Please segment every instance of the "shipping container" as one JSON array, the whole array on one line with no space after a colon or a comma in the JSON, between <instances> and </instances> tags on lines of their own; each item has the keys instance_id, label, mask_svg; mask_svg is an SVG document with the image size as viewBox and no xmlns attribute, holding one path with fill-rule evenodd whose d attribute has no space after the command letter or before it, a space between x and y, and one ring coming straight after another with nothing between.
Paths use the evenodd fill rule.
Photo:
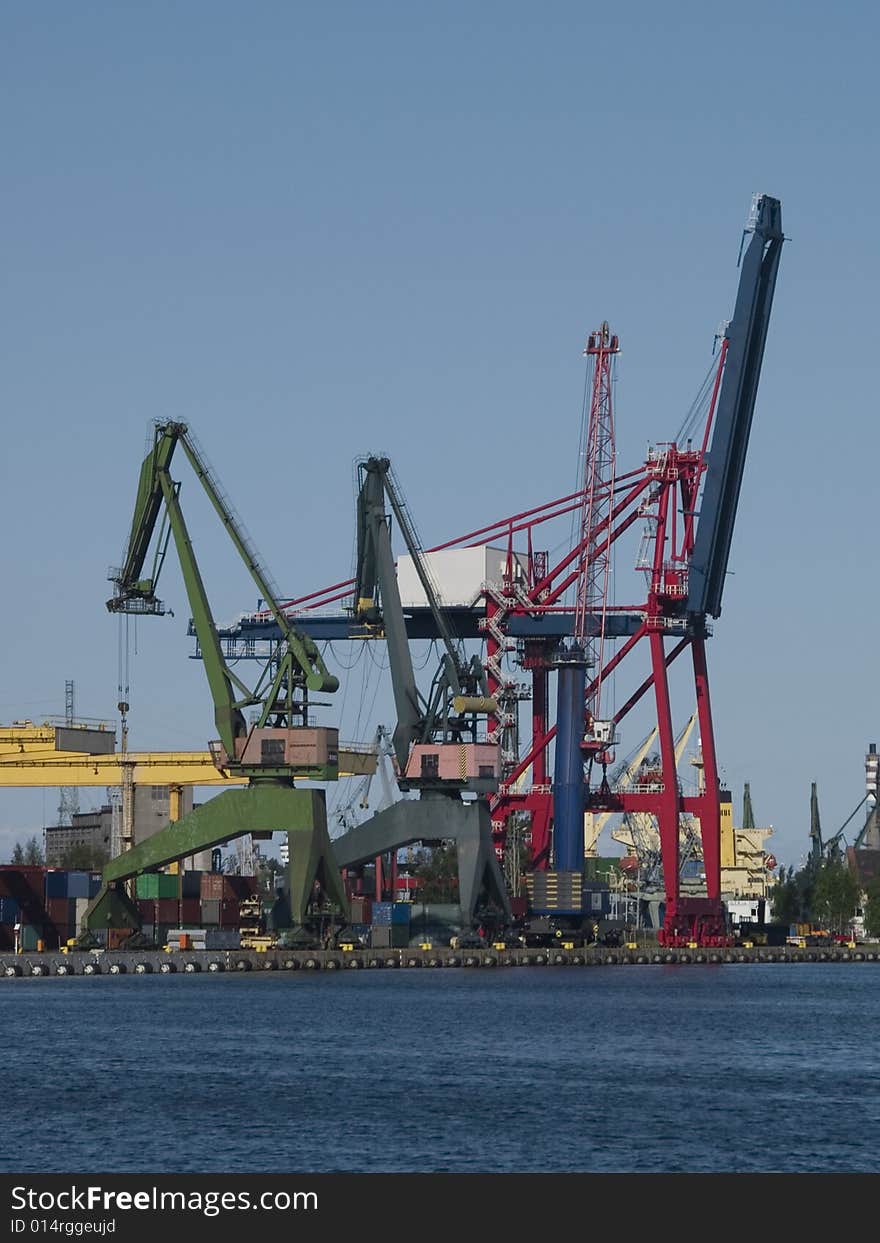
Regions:
<instances>
[{"instance_id":1,"label":"shipping container","mask_svg":"<svg viewBox=\"0 0 880 1243\"><path fill-rule=\"evenodd\" d=\"M225 878L221 873L203 872L200 879L200 896L203 902L208 901L221 901L224 895Z\"/></svg>"},{"instance_id":2,"label":"shipping container","mask_svg":"<svg viewBox=\"0 0 880 1243\"><path fill-rule=\"evenodd\" d=\"M67 897L75 899L80 898L88 898L90 889L90 873L83 871L68 871Z\"/></svg>"},{"instance_id":3,"label":"shipping container","mask_svg":"<svg viewBox=\"0 0 880 1243\"><path fill-rule=\"evenodd\" d=\"M391 913L391 923L394 925L404 925L408 927L411 916L411 904L406 902L396 902L392 904Z\"/></svg>"},{"instance_id":4,"label":"shipping container","mask_svg":"<svg viewBox=\"0 0 880 1243\"><path fill-rule=\"evenodd\" d=\"M20 887L23 883L42 896L44 891L46 868L42 866L33 865L0 865L0 896L14 896L6 886Z\"/></svg>"},{"instance_id":5,"label":"shipping container","mask_svg":"<svg viewBox=\"0 0 880 1243\"><path fill-rule=\"evenodd\" d=\"M74 903L75 908L74 923L78 932L80 929L91 901L91 898L75 898Z\"/></svg>"},{"instance_id":6,"label":"shipping container","mask_svg":"<svg viewBox=\"0 0 880 1243\"><path fill-rule=\"evenodd\" d=\"M240 948L241 940L240 932L236 929L207 928L205 932L205 946L207 950L231 950Z\"/></svg>"},{"instance_id":7,"label":"shipping container","mask_svg":"<svg viewBox=\"0 0 880 1243\"><path fill-rule=\"evenodd\" d=\"M205 930L188 926L183 928L172 929L167 932L165 943L173 948L188 949L206 949L206 935Z\"/></svg>"},{"instance_id":8,"label":"shipping container","mask_svg":"<svg viewBox=\"0 0 880 1243\"><path fill-rule=\"evenodd\" d=\"M221 901L218 899L203 899L201 901L201 921L204 926L220 926L220 921Z\"/></svg>"},{"instance_id":9,"label":"shipping container","mask_svg":"<svg viewBox=\"0 0 880 1243\"><path fill-rule=\"evenodd\" d=\"M45 896L47 900L68 898L68 872L63 869L47 869L45 876Z\"/></svg>"},{"instance_id":10,"label":"shipping container","mask_svg":"<svg viewBox=\"0 0 880 1243\"><path fill-rule=\"evenodd\" d=\"M224 899L220 904L220 917L219 922L221 928L238 928L241 922L240 903L238 899Z\"/></svg>"},{"instance_id":11,"label":"shipping container","mask_svg":"<svg viewBox=\"0 0 880 1243\"><path fill-rule=\"evenodd\" d=\"M28 952L32 952L37 950L38 941L44 941L43 925L22 924L19 933L21 950Z\"/></svg>"},{"instance_id":12,"label":"shipping container","mask_svg":"<svg viewBox=\"0 0 880 1243\"><path fill-rule=\"evenodd\" d=\"M199 897L191 898L183 898L180 904L180 926L188 926L199 927L201 920L201 909Z\"/></svg>"},{"instance_id":13,"label":"shipping container","mask_svg":"<svg viewBox=\"0 0 880 1243\"><path fill-rule=\"evenodd\" d=\"M11 924L0 924L0 951L13 951L15 947L15 938L14 929Z\"/></svg>"},{"instance_id":14,"label":"shipping container","mask_svg":"<svg viewBox=\"0 0 880 1243\"><path fill-rule=\"evenodd\" d=\"M102 883L102 874L99 872L91 872L89 875L89 890L88 897L92 898L96 896L100 890Z\"/></svg>"},{"instance_id":15,"label":"shipping container","mask_svg":"<svg viewBox=\"0 0 880 1243\"><path fill-rule=\"evenodd\" d=\"M58 928L67 928L76 921L76 900L65 897L49 897L46 901L46 908L49 921Z\"/></svg>"},{"instance_id":16,"label":"shipping container","mask_svg":"<svg viewBox=\"0 0 880 1243\"><path fill-rule=\"evenodd\" d=\"M243 876L231 875L225 877L224 898L236 898L240 900L257 895L259 891L259 886L257 878L252 876Z\"/></svg>"},{"instance_id":17,"label":"shipping container","mask_svg":"<svg viewBox=\"0 0 880 1243\"><path fill-rule=\"evenodd\" d=\"M371 898L358 896L350 899L350 914L352 923L363 924L369 924L372 920L372 908L373 904Z\"/></svg>"},{"instance_id":18,"label":"shipping container","mask_svg":"<svg viewBox=\"0 0 880 1243\"><path fill-rule=\"evenodd\" d=\"M199 898L201 895L201 881L203 874L201 871L188 871L183 873L182 884L182 892L184 899L191 898Z\"/></svg>"},{"instance_id":19,"label":"shipping container","mask_svg":"<svg viewBox=\"0 0 880 1243\"><path fill-rule=\"evenodd\" d=\"M36 924L40 922L44 908L45 882L45 868L23 866L21 867L0 867L0 897L11 897L19 902L25 922Z\"/></svg>"},{"instance_id":20,"label":"shipping container","mask_svg":"<svg viewBox=\"0 0 880 1243\"><path fill-rule=\"evenodd\" d=\"M0 924L9 925L13 925L20 920L21 909L20 904L15 898L7 897L0 897Z\"/></svg>"},{"instance_id":21,"label":"shipping container","mask_svg":"<svg viewBox=\"0 0 880 1243\"><path fill-rule=\"evenodd\" d=\"M180 904L176 899L164 898L155 900L153 905L155 913L153 922L160 925L175 926L180 926L181 917L180 910Z\"/></svg>"},{"instance_id":22,"label":"shipping container","mask_svg":"<svg viewBox=\"0 0 880 1243\"><path fill-rule=\"evenodd\" d=\"M137 878L136 892L138 898L164 900L175 899L179 896L180 880L179 875L169 875L148 872L140 874Z\"/></svg>"},{"instance_id":23,"label":"shipping container","mask_svg":"<svg viewBox=\"0 0 880 1243\"><path fill-rule=\"evenodd\" d=\"M202 873L200 883L200 895L203 900L238 900L253 896L258 892L258 885L255 877L234 876L217 873Z\"/></svg>"},{"instance_id":24,"label":"shipping container","mask_svg":"<svg viewBox=\"0 0 880 1243\"><path fill-rule=\"evenodd\" d=\"M393 904L389 902L374 902L372 905L372 919L371 921L374 926L385 926L392 924L392 917L391 913Z\"/></svg>"}]
</instances>

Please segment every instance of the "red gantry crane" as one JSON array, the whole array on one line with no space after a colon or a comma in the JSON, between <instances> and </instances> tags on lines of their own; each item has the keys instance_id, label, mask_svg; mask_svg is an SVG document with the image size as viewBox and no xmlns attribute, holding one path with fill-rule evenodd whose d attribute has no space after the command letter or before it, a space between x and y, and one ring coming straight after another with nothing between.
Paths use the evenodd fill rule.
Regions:
<instances>
[{"instance_id":1,"label":"red gantry crane","mask_svg":"<svg viewBox=\"0 0 880 1243\"><path fill-rule=\"evenodd\" d=\"M678 439L652 447L642 467L616 475L614 456L611 366L619 345L605 325L590 337L586 352L593 360L592 396L583 484L577 491L439 545L428 552L506 542L507 566L499 582L485 584L481 604L455 617L458 636L485 639L487 694L498 706L488 719L488 740L502 744L502 779L491 801L493 836L501 855L511 816L527 812L531 827L531 865L538 870L553 862L553 797L547 758L558 727L549 723L549 676L572 639L586 648L593 663L587 671L580 728L585 766L583 807L590 812L646 812L657 818L667 904L660 938L667 945L724 943L727 934L720 894L720 796L705 647L712 619L718 618L783 239L781 203L768 195L755 195L740 254L740 278L733 317L722 332L716 359ZM605 770L616 728L649 691L655 702L661 765L660 780L616 790L608 786ZM668 668L689 649L706 781L700 794L684 796L677 775ZM354 583L352 579L286 604L302 630L316 639L371 639L350 605ZM646 597L631 603L608 602L611 549L639 521L645 530L637 568L645 572ZM679 818L683 812L696 816L700 822L707 896L682 898L679 891ZM604 684L637 647L648 650L650 670L606 721L602 716ZM534 544L542 524L573 512L580 516L579 535L573 547L554 565ZM252 655L255 642L275 635L273 620L260 614L244 618L222 634L231 654ZM532 742L521 756L515 747L518 699L532 698ZM409 609L405 623L409 639L435 637L427 617ZM502 664L507 653L532 677L529 690L509 676ZM514 543L526 543L526 555L514 553ZM603 776L595 781L592 770L598 760ZM525 576L515 570L525 560Z\"/></svg>"}]
</instances>

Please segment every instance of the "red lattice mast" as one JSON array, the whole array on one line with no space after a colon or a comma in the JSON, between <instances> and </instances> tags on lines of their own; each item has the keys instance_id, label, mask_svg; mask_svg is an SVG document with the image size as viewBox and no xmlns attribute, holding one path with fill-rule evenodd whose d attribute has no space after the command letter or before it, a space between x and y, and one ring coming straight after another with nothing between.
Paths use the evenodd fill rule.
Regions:
<instances>
[{"instance_id":1,"label":"red lattice mast","mask_svg":"<svg viewBox=\"0 0 880 1243\"><path fill-rule=\"evenodd\" d=\"M591 394L584 449L583 499L580 515L580 545L582 549L580 572L577 580L574 625L574 641L584 648L590 666L598 670L586 708L591 721L601 717L601 696L611 559L611 543L606 532L611 508L615 476L615 451L613 405L613 360L619 349L618 337L611 334L608 323L604 321L600 329L590 335L584 353L592 362Z\"/></svg>"}]
</instances>

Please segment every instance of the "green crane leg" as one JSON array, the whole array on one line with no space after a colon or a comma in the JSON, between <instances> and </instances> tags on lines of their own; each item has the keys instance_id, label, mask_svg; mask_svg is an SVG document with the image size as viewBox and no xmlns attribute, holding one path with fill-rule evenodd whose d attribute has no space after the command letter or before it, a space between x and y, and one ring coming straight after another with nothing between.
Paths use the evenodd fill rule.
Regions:
<instances>
[{"instance_id":1,"label":"green crane leg","mask_svg":"<svg viewBox=\"0 0 880 1243\"><path fill-rule=\"evenodd\" d=\"M348 917L348 904L327 830L325 796L323 791L270 784L261 784L245 788L225 791L110 862L104 869L102 890L86 914L88 928L105 927L107 922L95 923L95 916L100 914L109 887L145 871L155 870L177 860L224 843L251 832L287 832L290 850L289 876L291 913L294 924L302 924L317 880L328 900L338 906L343 917Z\"/></svg>"},{"instance_id":2,"label":"green crane leg","mask_svg":"<svg viewBox=\"0 0 880 1243\"><path fill-rule=\"evenodd\" d=\"M292 920L295 925L302 925L313 894L316 880L318 881L325 897L337 907L345 920L349 919L349 906L327 829L325 796L322 790L298 790L292 792L300 796L313 796L312 824L288 824L289 861L288 865L289 899Z\"/></svg>"},{"instance_id":3,"label":"green crane leg","mask_svg":"<svg viewBox=\"0 0 880 1243\"><path fill-rule=\"evenodd\" d=\"M85 928L92 931L111 928L119 929L126 928L136 931L141 930L141 920L137 906L132 902L121 885L108 887L105 883L89 905L83 920ZM83 930L78 927L77 935Z\"/></svg>"}]
</instances>

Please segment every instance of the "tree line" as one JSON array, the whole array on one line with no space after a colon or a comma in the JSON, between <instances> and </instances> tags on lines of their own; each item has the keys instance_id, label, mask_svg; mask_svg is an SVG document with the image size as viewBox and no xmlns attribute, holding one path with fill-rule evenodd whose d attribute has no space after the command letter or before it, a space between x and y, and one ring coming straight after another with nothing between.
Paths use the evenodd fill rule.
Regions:
<instances>
[{"instance_id":1,"label":"tree line","mask_svg":"<svg viewBox=\"0 0 880 1243\"><path fill-rule=\"evenodd\" d=\"M788 924L805 923L839 934L845 933L861 901L861 892L857 879L844 861L833 858L817 863L811 860L799 870L780 868L777 882L771 893L771 910L775 921ZM865 932L872 937L880 937L880 877L868 884L864 910Z\"/></svg>"},{"instance_id":2,"label":"tree line","mask_svg":"<svg viewBox=\"0 0 880 1243\"><path fill-rule=\"evenodd\" d=\"M98 846L81 843L67 848L60 857L57 866L74 870L101 870L109 859L107 852ZM8 862L13 866L45 866L46 862L43 846L35 834L24 842L17 841Z\"/></svg>"}]
</instances>

